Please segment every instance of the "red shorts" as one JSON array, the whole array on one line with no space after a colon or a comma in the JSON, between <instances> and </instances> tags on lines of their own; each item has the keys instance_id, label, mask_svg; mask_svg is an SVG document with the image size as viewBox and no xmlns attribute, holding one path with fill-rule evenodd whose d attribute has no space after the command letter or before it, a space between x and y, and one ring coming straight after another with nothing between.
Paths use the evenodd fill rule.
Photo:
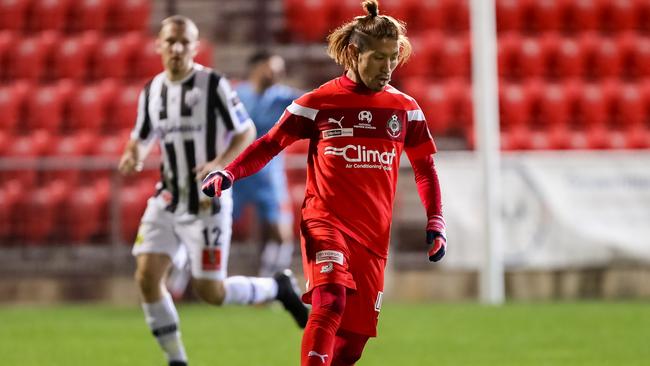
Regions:
<instances>
[{"instance_id":1,"label":"red shorts","mask_svg":"<svg viewBox=\"0 0 650 366\"><path fill-rule=\"evenodd\" d=\"M307 289L303 297L304 303L311 303L311 291L317 286L330 283L341 284L348 288L346 299L346 304L340 329L373 337L377 336L377 323L382 301L386 260L369 251L365 246L339 231L329 223L321 220L309 220L301 224L301 239L303 267L305 278L307 282Z\"/></svg>"}]
</instances>

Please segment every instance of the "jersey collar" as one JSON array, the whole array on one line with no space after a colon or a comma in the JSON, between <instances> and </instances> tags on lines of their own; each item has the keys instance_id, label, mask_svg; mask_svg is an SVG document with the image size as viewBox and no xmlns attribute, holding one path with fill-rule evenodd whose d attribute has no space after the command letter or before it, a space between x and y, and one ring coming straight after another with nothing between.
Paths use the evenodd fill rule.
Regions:
<instances>
[{"instance_id":1,"label":"jersey collar","mask_svg":"<svg viewBox=\"0 0 650 366\"><path fill-rule=\"evenodd\" d=\"M338 78L339 82L342 87L355 93L362 94L375 94L383 91L387 88L385 87L380 91L374 91L370 89L362 83L357 83L352 80L344 73L341 77Z\"/></svg>"}]
</instances>

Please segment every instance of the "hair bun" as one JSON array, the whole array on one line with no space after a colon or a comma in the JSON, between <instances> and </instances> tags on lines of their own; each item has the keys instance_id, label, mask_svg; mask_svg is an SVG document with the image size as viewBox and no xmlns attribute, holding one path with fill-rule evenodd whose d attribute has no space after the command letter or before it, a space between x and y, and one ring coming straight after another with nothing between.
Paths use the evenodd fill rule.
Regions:
<instances>
[{"instance_id":1,"label":"hair bun","mask_svg":"<svg viewBox=\"0 0 650 366\"><path fill-rule=\"evenodd\" d=\"M378 9L378 1L376 0L367 0L362 3L363 7L371 17L377 17L379 12Z\"/></svg>"}]
</instances>

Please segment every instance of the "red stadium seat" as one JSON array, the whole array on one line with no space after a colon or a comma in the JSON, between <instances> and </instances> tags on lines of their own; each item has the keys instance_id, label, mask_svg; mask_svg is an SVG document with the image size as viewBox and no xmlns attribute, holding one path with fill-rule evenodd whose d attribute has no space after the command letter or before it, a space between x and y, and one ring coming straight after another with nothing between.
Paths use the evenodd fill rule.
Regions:
<instances>
[{"instance_id":1,"label":"red stadium seat","mask_svg":"<svg viewBox=\"0 0 650 366\"><path fill-rule=\"evenodd\" d=\"M547 84L544 88L540 97L540 106L539 110L540 114L537 125L546 129L555 125L566 126L569 124L571 118L572 106L572 94L566 85L560 84Z\"/></svg>"},{"instance_id":2,"label":"red stadium seat","mask_svg":"<svg viewBox=\"0 0 650 366\"><path fill-rule=\"evenodd\" d=\"M567 9L565 0L536 0L530 2L530 6L531 22L530 26L534 32L553 31L558 31L562 28L565 15Z\"/></svg>"},{"instance_id":3,"label":"red stadium seat","mask_svg":"<svg viewBox=\"0 0 650 366\"><path fill-rule=\"evenodd\" d=\"M2 183L4 184L0 188L0 243L5 244L10 242L16 232L14 223L20 202L24 201L23 194L24 187L18 181L13 180Z\"/></svg>"},{"instance_id":4,"label":"red stadium seat","mask_svg":"<svg viewBox=\"0 0 650 366\"><path fill-rule=\"evenodd\" d=\"M90 154L96 141L95 135L87 131L62 136L57 139L52 139L52 148L50 154L59 158L80 158ZM68 169L58 169L44 172L43 176L45 181L49 181L60 180L65 182L69 186L74 186L79 183L81 171L75 167Z\"/></svg>"},{"instance_id":5,"label":"red stadium seat","mask_svg":"<svg viewBox=\"0 0 650 366\"><path fill-rule=\"evenodd\" d=\"M639 86L633 83L629 83L622 86L619 93L616 94L615 107L614 109L616 113L615 126L622 128L628 128L631 126L639 126L644 125L647 119L649 110L647 110L644 104L644 99L643 92Z\"/></svg>"},{"instance_id":6,"label":"red stadium seat","mask_svg":"<svg viewBox=\"0 0 650 366\"><path fill-rule=\"evenodd\" d=\"M82 186L75 187L74 193L63 205L61 225L65 230L65 237L75 243L82 244L87 242L102 229L102 220L104 212L108 211L108 191L96 185Z\"/></svg>"},{"instance_id":7,"label":"red stadium seat","mask_svg":"<svg viewBox=\"0 0 650 366\"><path fill-rule=\"evenodd\" d=\"M10 31L0 30L0 82L9 78L10 76L9 70L10 64L10 56L13 48L16 41L16 37L14 33Z\"/></svg>"},{"instance_id":8,"label":"red stadium seat","mask_svg":"<svg viewBox=\"0 0 650 366\"><path fill-rule=\"evenodd\" d=\"M44 128L52 132L56 132L60 130L62 125L65 102L65 97L58 86L54 85L47 85L36 88L33 95L26 100L27 110L27 116L26 121L27 125L30 129L39 128Z\"/></svg>"},{"instance_id":9,"label":"red stadium seat","mask_svg":"<svg viewBox=\"0 0 650 366\"><path fill-rule=\"evenodd\" d=\"M208 39L202 38L199 42L197 53L195 60L198 63L208 67L214 67L214 48L212 43Z\"/></svg>"},{"instance_id":10,"label":"red stadium seat","mask_svg":"<svg viewBox=\"0 0 650 366\"><path fill-rule=\"evenodd\" d=\"M604 85L594 84L588 84L583 87L582 93L580 93L577 102L577 113L579 126L583 129L591 125L605 125L608 121L609 117L610 103L606 90L604 90Z\"/></svg>"},{"instance_id":11,"label":"red stadium seat","mask_svg":"<svg viewBox=\"0 0 650 366\"><path fill-rule=\"evenodd\" d=\"M595 79L615 77L619 77L622 73L623 59L623 54L615 40L610 38L602 38L595 42L596 46L591 55L591 59L587 62L588 64L586 72L587 76Z\"/></svg>"},{"instance_id":12,"label":"red stadium seat","mask_svg":"<svg viewBox=\"0 0 650 366\"><path fill-rule=\"evenodd\" d=\"M13 133L17 130L17 126L21 118L21 111L23 103L23 94L22 96L14 85L6 85L4 86L0 85L0 130L3 131Z\"/></svg>"},{"instance_id":13,"label":"red stadium seat","mask_svg":"<svg viewBox=\"0 0 650 366\"><path fill-rule=\"evenodd\" d=\"M15 42L13 48L9 54L9 77L12 79L21 79L38 80L43 76L46 56L41 37L35 36L19 39Z\"/></svg>"},{"instance_id":14,"label":"red stadium seat","mask_svg":"<svg viewBox=\"0 0 650 366\"><path fill-rule=\"evenodd\" d=\"M146 31L149 23L152 2L149 0L129 0L127 1L115 1L109 13L109 25L113 27L113 30L121 32L128 31Z\"/></svg>"},{"instance_id":15,"label":"red stadium seat","mask_svg":"<svg viewBox=\"0 0 650 366\"><path fill-rule=\"evenodd\" d=\"M124 79L128 74L128 66L136 47L139 47L141 40L141 35L137 33L128 33L122 36L108 38L99 41L95 55L94 61L95 67L94 78L111 78Z\"/></svg>"},{"instance_id":16,"label":"red stadium seat","mask_svg":"<svg viewBox=\"0 0 650 366\"><path fill-rule=\"evenodd\" d=\"M632 149L650 149L650 131L647 126L639 125L633 125L625 131L626 147Z\"/></svg>"},{"instance_id":17,"label":"red stadium seat","mask_svg":"<svg viewBox=\"0 0 650 366\"><path fill-rule=\"evenodd\" d=\"M108 14L112 0L72 0L72 5L70 10L69 23L68 28L74 32L87 31L85 30L102 31L106 29Z\"/></svg>"},{"instance_id":18,"label":"red stadium seat","mask_svg":"<svg viewBox=\"0 0 650 366\"><path fill-rule=\"evenodd\" d=\"M414 36L411 40L413 48L413 53L410 59L404 66L400 67L396 70L396 75L403 77L412 77L416 76L433 77L444 77L442 70L443 50L443 43L445 38L443 34L437 31L433 31L424 33L418 36Z\"/></svg>"},{"instance_id":19,"label":"red stadium seat","mask_svg":"<svg viewBox=\"0 0 650 366\"><path fill-rule=\"evenodd\" d=\"M431 84L426 90L426 94L418 98L424 113L425 114L430 131L435 136L445 135L453 122L453 106L444 84Z\"/></svg>"},{"instance_id":20,"label":"red stadium seat","mask_svg":"<svg viewBox=\"0 0 650 366\"><path fill-rule=\"evenodd\" d=\"M96 131L100 131L103 126L106 119L106 115L107 97L105 92L101 85L96 84L83 87L75 94L71 97L69 111L69 123L68 127L74 130L86 129Z\"/></svg>"},{"instance_id":21,"label":"red stadium seat","mask_svg":"<svg viewBox=\"0 0 650 366\"><path fill-rule=\"evenodd\" d=\"M601 0L600 6L602 14L601 26L602 30L609 32L614 32L626 30L636 30L638 26L637 8L637 4L635 0Z\"/></svg>"},{"instance_id":22,"label":"red stadium seat","mask_svg":"<svg viewBox=\"0 0 650 366\"><path fill-rule=\"evenodd\" d=\"M549 36L543 38L539 37L528 37L524 38L515 33L509 33L499 38L498 42L499 62L499 74L509 79L519 80L527 78L537 78L545 75L547 63L549 58L557 47L558 41L557 37Z\"/></svg>"},{"instance_id":23,"label":"red stadium seat","mask_svg":"<svg viewBox=\"0 0 650 366\"><path fill-rule=\"evenodd\" d=\"M310 1L296 0L284 0L284 6L287 22L287 26L292 35L293 39L299 41L316 41L323 42L330 27L329 19L333 17L332 7L328 5L328 0L314 0ZM358 15L362 15L360 11Z\"/></svg>"},{"instance_id":24,"label":"red stadium seat","mask_svg":"<svg viewBox=\"0 0 650 366\"><path fill-rule=\"evenodd\" d=\"M147 200L151 195L151 188L143 184L136 184L134 185L124 186L119 193L120 213L119 220L120 218L122 240L128 243L132 243L135 239L140 222L140 219L146 207Z\"/></svg>"},{"instance_id":25,"label":"red stadium seat","mask_svg":"<svg viewBox=\"0 0 650 366\"><path fill-rule=\"evenodd\" d=\"M63 31L66 24L69 7L69 0L43 0L41 1L32 1L30 8L31 12L29 17L30 23L29 28L34 31L52 30Z\"/></svg>"},{"instance_id":26,"label":"red stadium seat","mask_svg":"<svg viewBox=\"0 0 650 366\"><path fill-rule=\"evenodd\" d=\"M137 115L138 97L144 85L137 84L135 85L129 85L121 88L110 107L111 110L110 123L109 129L113 131L127 128L130 129L134 126Z\"/></svg>"},{"instance_id":27,"label":"red stadium seat","mask_svg":"<svg viewBox=\"0 0 650 366\"><path fill-rule=\"evenodd\" d=\"M601 13L600 0L567 0L567 12L565 24L565 28L569 31L573 32L588 31L594 31L598 29L600 25Z\"/></svg>"},{"instance_id":28,"label":"red stadium seat","mask_svg":"<svg viewBox=\"0 0 650 366\"><path fill-rule=\"evenodd\" d=\"M138 78L151 78L163 70L161 55L157 53L155 39L143 39L143 45L137 50L135 70L135 76Z\"/></svg>"},{"instance_id":29,"label":"red stadium seat","mask_svg":"<svg viewBox=\"0 0 650 366\"><path fill-rule=\"evenodd\" d=\"M548 71L550 77L561 79L582 77L584 73L585 61L584 49L587 45L574 38L562 38L558 40L553 36L549 34L545 39L549 56L549 62Z\"/></svg>"},{"instance_id":30,"label":"red stadium seat","mask_svg":"<svg viewBox=\"0 0 650 366\"><path fill-rule=\"evenodd\" d=\"M497 28L500 33L502 32L513 31L518 32L522 30L530 0L496 0Z\"/></svg>"},{"instance_id":31,"label":"red stadium seat","mask_svg":"<svg viewBox=\"0 0 650 366\"><path fill-rule=\"evenodd\" d=\"M521 44L521 48L518 67L523 78L535 78L544 76L546 69L546 62L547 56L541 40L539 38L531 37L526 37Z\"/></svg>"},{"instance_id":32,"label":"red stadium seat","mask_svg":"<svg viewBox=\"0 0 650 366\"><path fill-rule=\"evenodd\" d=\"M547 130L546 136L548 144L548 149L555 150L565 150L573 148L572 143L572 132L565 126L556 125Z\"/></svg>"},{"instance_id":33,"label":"red stadium seat","mask_svg":"<svg viewBox=\"0 0 650 366\"><path fill-rule=\"evenodd\" d=\"M445 8L442 0L421 0L419 1L413 1L410 5L412 9L410 17L411 21L408 21L408 28L409 32L421 32L429 30L443 30L445 25Z\"/></svg>"},{"instance_id":34,"label":"red stadium seat","mask_svg":"<svg viewBox=\"0 0 650 366\"><path fill-rule=\"evenodd\" d=\"M630 58L630 73L629 77L633 79L650 78L650 37L644 36L634 36L626 35L622 37L621 42L624 42L627 51Z\"/></svg>"},{"instance_id":35,"label":"red stadium seat","mask_svg":"<svg viewBox=\"0 0 650 366\"><path fill-rule=\"evenodd\" d=\"M440 0L443 2L445 18L445 27L448 31L457 32L463 32L468 31L470 27L469 14L469 0Z\"/></svg>"},{"instance_id":36,"label":"red stadium seat","mask_svg":"<svg viewBox=\"0 0 650 366\"><path fill-rule=\"evenodd\" d=\"M26 25L28 5L32 1L28 0L14 0L12 1L0 1L0 29L5 30L23 31Z\"/></svg>"},{"instance_id":37,"label":"red stadium seat","mask_svg":"<svg viewBox=\"0 0 650 366\"><path fill-rule=\"evenodd\" d=\"M526 125L530 125L530 117L532 106L532 101L530 97L527 93L527 89L523 85L514 83L506 84L502 83L499 90L501 125L504 128L511 128L517 126Z\"/></svg>"},{"instance_id":38,"label":"red stadium seat","mask_svg":"<svg viewBox=\"0 0 650 366\"><path fill-rule=\"evenodd\" d=\"M610 149L615 148L614 139L615 135L607 126L601 125L593 125L588 128L586 132L587 148L595 150Z\"/></svg>"},{"instance_id":39,"label":"red stadium seat","mask_svg":"<svg viewBox=\"0 0 650 366\"><path fill-rule=\"evenodd\" d=\"M635 0L636 6L636 11L638 18L637 23L640 31L644 33L650 33L650 3L646 0Z\"/></svg>"},{"instance_id":40,"label":"red stadium seat","mask_svg":"<svg viewBox=\"0 0 650 366\"><path fill-rule=\"evenodd\" d=\"M129 137L129 131L127 130L114 134L97 136L97 141L91 152L93 156L105 159L107 161L114 162L116 165L122 153L125 145ZM94 178L105 179L110 179L112 173L116 173L111 169L99 169L90 173Z\"/></svg>"},{"instance_id":41,"label":"red stadium seat","mask_svg":"<svg viewBox=\"0 0 650 366\"><path fill-rule=\"evenodd\" d=\"M59 227L57 223L63 202L67 199L70 194L69 190L63 182L55 181L43 186L37 187L28 195L25 207L25 213L22 223L19 228L22 239L26 241L26 244L43 244L54 237Z\"/></svg>"},{"instance_id":42,"label":"red stadium seat","mask_svg":"<svg viewBox=\"0 0 650 366\"><path fill-rule=\"evenodd\" d=\"M88 75L88 70L90 61L100 36L95 31L88 31L78 36L74 36L65 38L60 46L55 51L53 57L54 71L56 78L68 78L76 80L85 79Z\"/></svg>"},{"instance_id":43,"label":"red stadium seat","mask_svg":"<svg viewBox=\"0 0 650 366\"><path fill-rule=\"evenodd\" d=\"M443 43L443 49L442 70L441 70L445 77L454 77L469 78L471 66L470 53L470 44L468 36L466 35L459 37L448 37Z\"/></svg>"},{"instance_id":44,"label":"red stadium seat","mask_svg":"<svg viewBox=\"0 0 650 366\"><path fill-rule=\"evenodd\" d=\"M409 0L382 0L379 4L379 13L389 15L397 19L410 23L411 13L413 5L413 1ZM359 6L360 2L357 2L357 6L359 10L363 11L361 7ZM347 22L351 20L348 12L348 18Z\"/></svg>"}]
</instances>

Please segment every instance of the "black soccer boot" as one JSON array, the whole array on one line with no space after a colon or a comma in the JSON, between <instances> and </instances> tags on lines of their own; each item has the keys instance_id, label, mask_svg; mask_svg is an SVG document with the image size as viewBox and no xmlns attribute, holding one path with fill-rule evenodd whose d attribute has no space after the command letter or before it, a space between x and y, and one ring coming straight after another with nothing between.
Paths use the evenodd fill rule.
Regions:
<instances>
[{"instance_id":1,"label":"black soccer boot","mask_svg":"<svg viewBox=\"0 0 650 366\"><path fill-rule=\"evenodd\" d=\"M278 272L273 276L278 286L278 293L276 299L282 303L284 307L292 316L301 328L305 328L308 319L309 311L306 305L302 301L300 295L300 291L298 287L297 282L291 270L285 268L285 270Z\"/></svg>"}]
</instances>

